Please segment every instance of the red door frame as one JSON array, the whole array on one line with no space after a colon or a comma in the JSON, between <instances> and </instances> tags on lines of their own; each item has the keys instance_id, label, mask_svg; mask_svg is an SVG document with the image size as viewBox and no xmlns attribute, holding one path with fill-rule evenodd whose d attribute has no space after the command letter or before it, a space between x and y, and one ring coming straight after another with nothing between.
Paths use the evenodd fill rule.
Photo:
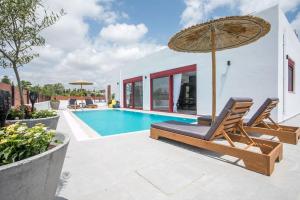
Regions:
<instances>
[{"instance_id":1,"label":"red door frame","mask_svg":"<svg viewBox=\"0 0 300 200\"><path fill-rule=\"evenodd\" d=\"M288 58L288 92L294 92L295 90L295 78L294 80L295 76L295 64L294 60L293 60L290 58ZM293 75L292 73L292 78L290 81L289 73L290 68L291 68Z\"/></svg>"},{"instance_id":2,"label":"red door frame","mask_svg":"<svg viewBox=\"0 0 300 200\"><path fill-rule=\"evenodd\" d=\"M162 71L150 74L150 110L153 111L160 111L162 110L157 110L153 109L153 95L152 97L153 89L153 79L165 77L169 77L169 108L168 112L173 112L173 89L174 85L173 80L173 75L178 74L196 71L197 67L196 63L192 65L190 65L173 69ZM165 112L165 111L161 111L163 112Z\"/></svg>"},{"instance_id":3,"label":"red door frame","mask_svg":"<svg viewBox=\"0 0 300 200\"><path fill-rule=\"evenodd\" d=\"M143 77L141 76L137 77L136 77L128 79L123 80L123 107L125 108L136 109L140 110L143 108L135 108L134 105L134 88L135 82L143 82ZM132 107L127 107L126 102L126 84L127 84L130 83L132 84L131 93L131 99Z\"/></svg>"}]
</instances>

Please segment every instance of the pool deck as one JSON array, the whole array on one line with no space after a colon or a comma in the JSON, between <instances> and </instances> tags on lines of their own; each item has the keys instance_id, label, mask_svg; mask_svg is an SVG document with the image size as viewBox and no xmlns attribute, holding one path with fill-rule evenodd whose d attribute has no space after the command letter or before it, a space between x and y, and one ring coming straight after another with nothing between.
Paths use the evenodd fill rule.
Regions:
<instances>
[{"instance_id":1,"label":"pool deck","mask_svg":"<svg viewBox=\"0 0 300 200\"><path fill-rule=\"evenodd\" d=\"M71 140L65 161L57 196L55 200L159 200L227 200L254 200L300 200L300 143L296 146L285 144L283 160L275 165L275 170L271 177L266 176L253 172L233 163L236 159L231 158L166 140L154 140L149 138L149 131L133 134L127 134L110 137L94 138L79 140L73 132L75 129L69 127L68 115L62 110L58 127L58 131L71 133ZM300 115L284 123L299 126L300 124ZM87 130L80 126L83 133Z\"/></svg>"}]
</instances>

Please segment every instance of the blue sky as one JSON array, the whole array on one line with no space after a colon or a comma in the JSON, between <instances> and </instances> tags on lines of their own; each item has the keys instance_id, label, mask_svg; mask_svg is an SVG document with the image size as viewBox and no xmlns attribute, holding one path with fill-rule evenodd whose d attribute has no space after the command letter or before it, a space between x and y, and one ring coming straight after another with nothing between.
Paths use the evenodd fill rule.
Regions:
<instances>
[{"instance_id":1,"label":"blue sky","mask_svg":"<svg viewBox=\"0 0 300 200\"><path fill-rule=\"evenodd\" d=\"M294 28L300 31L300 0L44 0L47 8L57 13L62 7L67 14L60 19L57 23L46 30L42 33L46 40L46 46L35 49L41 56L27 65L20 68L20 72L22 80L29 80L34 84L56 83L60 82L68 86L68 82L79 79L83 79L95 82L94 87L103 87L108 73L113 70L122 68L126 64L138 59L166 48L169 38L182 29L191 25L222 16L249 14L266 9L279 3ZM8 75L11 79L15 79L14 72L10 69L5 69L0 68L0 76L4 74Z\"/></svg>"},{"instance_id":2,"label":"blue sky","mask_svg":"<svg viewBox=\"0 0 300 200\"><path fill-rule=\"evenodd\" d=\"M181 27L180 22L180 16L185 8L185 3L181 0L152 0L148 1L136 0L122 0L112 4L113 7L118 10L127 14L128 18L119 19L119 23L136 24L144 23L149 29L148 35L149 39L154 40L160 43L165 44L170 36L174 33L174 31L180 30ZM90 26L91 24L89 33L91 37L96 37L104 24L96 20L90 19L86 19Z\"/></svg>"},{"instance_id":3,"label":"blue sky","mask_svg":"<svg viewBox=\"0 0 300 200\"><path fill-rule=\"evenodd\" d=\"M114 9L118 10L127 14L128 18L119 19L119 23L135 24L144 23L148 28L147 38L155 41L161 44L166 45L169 38L175 33L182 29L181 16L186 7L184 0L150 0L146 1L136 0L121 0L117 2L113 2L110 6L114 7ZM205 16L205 20L211 19L215 17L235 15L239 15L240 13L239 9L235 6L233 7L226 5L222 5L222 6L215 8L213 12L210 13ZM97 36L103 25L103 23L97 21L92 19L87 19L87 21L90 25L89 36L93 38ZM300 6L296 6L293 10L286 12L286 16L291 23L294 20L300 9ZM274 4L270 4L271 7Z\"/></svg>"}]
</instances>

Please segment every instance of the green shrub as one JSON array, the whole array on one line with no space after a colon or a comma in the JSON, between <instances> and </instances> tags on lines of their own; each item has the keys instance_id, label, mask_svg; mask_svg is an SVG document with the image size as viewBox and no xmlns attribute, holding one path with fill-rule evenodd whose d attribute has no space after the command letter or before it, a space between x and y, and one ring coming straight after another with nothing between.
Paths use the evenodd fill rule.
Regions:
<instances>
[{"instance_id":1,"label":"green shrub","mask_svg":"<svg viewBox=\"0 0 300 200\"><path fill-rule=\"evenodd\" d=\"M57 116L57 114L55 111L43 110L31 112L31 107L27 106L23 110L25 111L25 115L19 107L10 109L9 114L8 112L7 120L13 120L22 119L23 113L25 116L24 115L24 119L33 119L44 118Z\"/></svg>"},{"instance_id":2,"label":"green shrub","mask_svg":"<svg viewBox=\"0 0 300 200\"><path fill-rule=\"evenodd\" d=\"M32 113L32 117L33 119L44 118L57 116L57 113L55 111L45 110L39 110L41 111L36 111Z\"/></svg>"},{"instance_id":3,"label":"green shrub","mask_svg":"<svg viewBox=\"0 0 300 200\"><path fill-rule=\"evenodd\" d=\"M25 118L23 119L30 119L32 117L31 106L29 106L23 105L25 106L20 106L13 108L10 109L8 113L7 119L10 120L21 119Z\"/></svg>"},{"instance_id":4,"label":"green shrub","mask_svg":"<svg viewBox=\"0 0 300 200\"><path fill-rule=\"evenodd\" d=\"M50 131L42 124L38 124L30 129L24 124L15 123L15 124L6 127L0 130L0 166L11 163L45 152L48 148L54 137L55 133L54 131Z\"/></svg>"}]
</instances>

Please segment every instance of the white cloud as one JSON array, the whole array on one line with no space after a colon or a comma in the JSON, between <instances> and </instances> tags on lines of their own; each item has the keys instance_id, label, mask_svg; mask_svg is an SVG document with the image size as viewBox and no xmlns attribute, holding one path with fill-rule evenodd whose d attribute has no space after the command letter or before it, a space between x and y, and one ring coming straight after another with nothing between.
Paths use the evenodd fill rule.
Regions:
<instances>
[{"instance_id":1,"label":"white cloud","mask_svg":"<svg viewBox=\"0 0 300 200\"><path fill-rule=\"evenodd\" d=\"M148 29L145 24L122 24L118 23L118 19L128 19L129 17L126 13L113 10L113 6L114 0L45 0L49 9L58 12L62 7L67 13L54 25L42 33L46 39L47 45L44 47L35 48L40 55L40 57L36 59L25 67L20 68L21 79L32 81L35 84L40 84L62 82L67 86L70 81L78 79L85 79L96 83L92 88L96 86L100 89L105 87L103 84L108 71L115 68L120 67L125 63L142 57L153 52L160 50L162 46L148 40L146 36ZM97 21L103 28L93 40L88 36L90 25L86 20L88 18ZM5 70L5 75L9 71L8 75L12 75L12 70ZM0 69L1 75L3 70Z\"/></svg>"},{"instance_id":2,"label":"white cloud","mask_svg":"<svg viewBox=\"0 0 300 200\"><path fill-rule=\"evenodd\" d=\"M290 11L294 11L300 3L300 0L242 0L184 0L186 7L181 16L181 24L185 27L190 26L203 21L211 18L214 13L217 9L225 6L231 9L236 10L236 14L250 14L254 12L260 11L269 7L279 4L282 9L286 12Z\"/></svg>"},{"instance_id":3,"label":"white cloud","mask_svg":"<svg viewBox=\"0 0 300 200\"><path fill-rule=\"evenodd\" d=\"M236 4L236 0L184 0L186 7L181 16L181 24L185 27L186 27L199 23L208 19L212 16L209 16L218 8L224 6L232 7Z\"/></svg>"},{"instance_id":4,"label":"white cloud","mask_svg":"<svg viewBox=\"0 0 300 200\"><path fill-rule=\"evenodd\" d=\"M292 24L293 28L297 31L298 35L300 32L300 14L299 12L293 21Z\"/></svg>"},{"instance_id":5,"label":"white cloud","mask_svg":"<svg viewBox=\"0 0 300 200\"><path fill-rule=\"evenodd\" d=\"M100 33L100 37L105 40L110 41L116 43L133 43L137 42L144 37L144 36L148 31L147 27L143 24L134 25L124 24L113 24L103 28Z\"/></svg>"}]
</instances>

